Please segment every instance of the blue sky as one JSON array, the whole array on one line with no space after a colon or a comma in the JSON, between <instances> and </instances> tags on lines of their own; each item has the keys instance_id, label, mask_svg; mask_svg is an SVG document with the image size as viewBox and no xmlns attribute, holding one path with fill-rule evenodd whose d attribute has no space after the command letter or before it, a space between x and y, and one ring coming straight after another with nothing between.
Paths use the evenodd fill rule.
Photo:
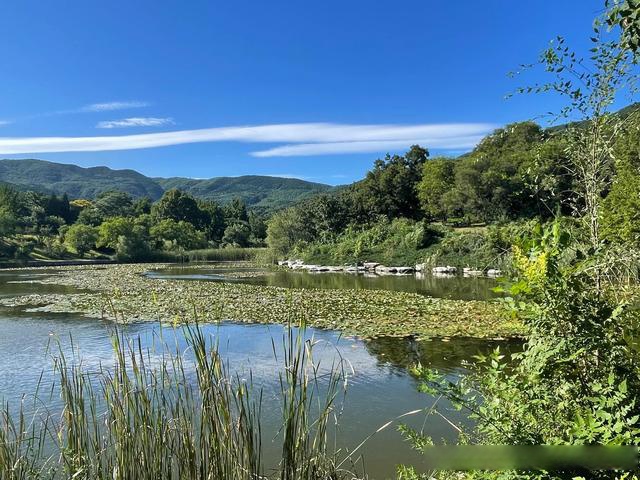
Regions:
<instances>
[{"instance_id":1,"label":"blue sky","mask_svg":"<svg viewBox=\"0 0 640 480\"><path fill-rule=\"evenodd\" d=\"M281 175L334 184L360 179L378 156L406 150L413 141L421 140L433 153L457 154L470 149L477 139L498 125L533 118L559 107L557 98L519 96L506 101L504 96L521 84L506 75L523 63L532 63L555 35L563 35L578 51L588 48L592 20L603 10L603 0L521 1L494 0L450 2L420 0L374 2L361 0L309 2L289 1L112 0L108 2L23 0L4 4L0 18L0 156L4 158L38 158L84 166L105 165L114 168L132 168L151 176L184 176L200 178L249 174ZM529 74L527 84L540 79L536 74Z\"/></svg>"}]
</instances>

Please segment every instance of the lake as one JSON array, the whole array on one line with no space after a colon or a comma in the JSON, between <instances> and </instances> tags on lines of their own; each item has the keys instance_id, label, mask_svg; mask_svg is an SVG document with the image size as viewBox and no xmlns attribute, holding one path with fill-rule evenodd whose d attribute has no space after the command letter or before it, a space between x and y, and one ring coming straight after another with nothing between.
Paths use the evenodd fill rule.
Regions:
<instances>
[{"instance_id":1,"label":"lake","mask_svg":"<svg viewBox=\"0 0 640 480\"><path fill-rule=\"evenodd\" d=\"M484 277L464 277L459 275L443 276L435 276L430 274L402 275L380 275L359 273L323 272L311 272L300 270L274 270L250 266L226 265L222 262L216 264L191 266L174 266L149 272L148 276L152 278L176 279L221 282L234 282L255 285L291 288L322 289L370 289L400 291L441 298L468 300L488 300L499 296L492 289L498 285L495 279Z\"/></svg>"},{"instance_id":2,"label":"lake","mask_svg":"<svg viewBox=\"0 0 640 480\"><path fill-rule=\"evenodd\" d=\"M499 345L506 350L519 348L516 342L453 338L449 340L416 341L411 339L381 338L366 341L357 338L345 337L334 331L309 329L305 334L318 342L313 354L317 362L328 364L340 355L352 367L339 428L339 445L343 448L353 448L382 425L401 414L417 409L430 407L434 399L417 391L417 382L406 370L417 362L435 367L453 377L465 374L462 363L480 351L486 351ZM25 406L29 404L40 380L47 387L54 379L51 356L46 350L51 341L58 342L65 354L81 358L86 369L114 362L109 337L115 327L111 322L68 314L30 313L18 308L2 308L0 316L0 398L16 406L26 394ZM272 440L277 431L280 412L275 397L279 364L274 358L272 338L278 348L282 344L283 326L227 323L203 325L204 332L220 345L220 352L232 371L242 375L251 370L256 384L264 389L263 432L266 458L275 453L278 444ZM369 440L363 449L364 467L372 478L393 478L397 463L410 463L419 467L421 460L392 425ZM4 297L28 293L74 293L73 288L37 283L43 276L55 274L55 270L0 271L0 295ZM118 326L130 338L140 338L142 345L162 354L161 338L169 345L185 346L183 331L151 322L141 322ZM402 420L415 428L421 429L436 438L455 439L455 430L441 418L420 413ZM455 424L470 425L464 413L455 411L444 401L440 408ZM51 398L41 390L41 399L54 411L60 407L60 400L55 395ZM193 275L212 275L206 271L194 269ZM167 275L177 271L170 269L162 272ZM176 270L187 274L188 269Z\"/></svg>"}]
</instances>

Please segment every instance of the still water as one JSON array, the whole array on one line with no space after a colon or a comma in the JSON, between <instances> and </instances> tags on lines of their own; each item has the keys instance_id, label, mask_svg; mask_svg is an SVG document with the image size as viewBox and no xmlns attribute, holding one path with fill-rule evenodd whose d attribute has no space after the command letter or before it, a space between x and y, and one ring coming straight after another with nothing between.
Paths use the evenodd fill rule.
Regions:
<instances>
[{"instance_id":1,"label":"still water","mask_svg":"<svg viewBox=\"0 0 640 480\"><path fill-rule=\"evenodd\" d=\"M226 266L222 263L212 265L188 266L176 266L148 272L150 278L175 279L223 282L234 282L254 285L292 288L323 289L374 289L406 292L441 298L468 300L487 300L498 296L492 289L498 284L495 279L483 277L472 277L466 278L458 275L446 276L434 276L430 274L418 275L383 275L322 272L310 272L299 270L273 270L250 267Z\"/></svg>"},{"instance_id":2,"label":"still water","mask_svg":"<svg viewBox=\"0 0 640 480\"><path fill-rule=\"evenodd\" d=\"M465 374L462 362L480 351L485 351L498 345L505 349L518 348L514 343L466 339L419 341L408 339L384 338L368 341L345 337L336 332L310 329L305 334L317 341L313 358L326 366L340 356L347 362L351 369L338 432L340 448L353 448L386 422L406 412L431 406L434 399L417 391L417 382L406 370L417 362L435 367L453 377ZM16 406L21 401L33 405L33 396L38 384L48 386L56 379L52 367L52 349L47 350L47 345L59 344L66 355L81 359L86 369L113 363L110 337L115 326L110 322L67 314L33 313L11 308L5 308L0 311L0 399ZM283 327L279 326L236 324L230 321L219 325L204 325L204 332L219 344L220 352L232 371L244 376L251 370L255 384L264 390L263 415L263 440L265 447L265 458L276 458L280 410L276 395L280 364L274 357L272 339L278 349L282 345ZM370 438L362 450L366 472L374 479L393 478L396 464L407 463L419 466L422 460L403 439L395 424ZM162 343L184 350L186 346L183 331L154 323L134 323L118 327L130 338L140 338L143 346L162 355ZM28 293L73 293L73 289L40 284L36 281L52 271L35 270L27 272L0 272L0 296L9 296ZM436 438L454 439L455 431L442 418L418 413L402 420ZM464 412L455 412L446 402L442 402L439 409L456 424L471 425ZM53 411L60 411L60 398L41 386L40 399Z\"/></svg>"}]
</instances>

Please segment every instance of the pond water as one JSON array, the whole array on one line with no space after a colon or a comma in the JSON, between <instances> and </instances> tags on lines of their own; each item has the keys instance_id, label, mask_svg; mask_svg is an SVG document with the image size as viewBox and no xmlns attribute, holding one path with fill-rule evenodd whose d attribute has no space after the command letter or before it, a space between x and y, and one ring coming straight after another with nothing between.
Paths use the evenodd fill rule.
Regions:
<instances>
[{"instance_id":1,"label":"pond water","mask_svg":"<svg viewBox=\"0 0 640 480\"><path fill-rule=\"evenodd\" d=\"M468 300L487 300L499 296L492 290L497 284L495 279L483 277L465 277L457 275L447 276L436 276L429 274L403 275L385 275L324 272L310 272L299 270L274 270L249 266L231 265L227 267L223 262L209 265L183 266L174 266L158 270L151 270L147 275L152 278L224 282L234 282L254 285L292 288L323 289L375 289L407 292L441 298Z\"/></svg>"},{"instance_id":2,"label":"pond water","mask_svg":"<svg viewBox=\"0 0 640 480\"><path fill-rule=\"evenodd\" d=\"M519 348L517 343L468 339L417 341L409 339L383 338L368 341L342 336L338 332L308 329L306 335L318 341L314 354L315 360L327 365L340 355L352 367L339 428L339 447L352 448L388 421L406 412L431 406L434 399L417 391L417 382L406 369L417 362L435 367L453 377L465 374L462 362L481 351L486 351L498 345L507 350ZM16 407L25 394L25 405L29 405L39 382L46 387L54 380L51 353L46 347L53 341L58 342L66 355L75 354L87 369L114 362L110 339L115 326L110 322L67 314L31 313L15 308L2 308L0 314L0 399ZM277 389L277 373L281 368L273 353L272 338L279 349L285 330L280 326L238 324L227 322L217 325L204 325L204 332L219 344L220 352L232 371L242 375L251 370L255 384L264 389L263 416L263 436L266 458L276 458L277 441L273 440L279 425L279 405L275 396ZM395 466L403 462L421 466L421 460L393 425L369 439L362 450L366 472L374 479L394 478ZM36 283L39 279L53 271L34 270L15 272L0 272L0 296L9 296L28 293L73 293L74 289ZM160 336L168 345L185 347L183 331L154 323L133 323L118 327L130 338L140 338L143 347L155 347L158 355L162 355L162 348L158 348ZM441 418L420 413L402 420L411 426L422 430L436 438L454 439L456 431ZM455 424L470 425L464 413L455 411L444 401L440 408ZM48 389L41 388L40 398L53 412L60 408L60 398L43 393Z\"/></svg>"}]
</instances>

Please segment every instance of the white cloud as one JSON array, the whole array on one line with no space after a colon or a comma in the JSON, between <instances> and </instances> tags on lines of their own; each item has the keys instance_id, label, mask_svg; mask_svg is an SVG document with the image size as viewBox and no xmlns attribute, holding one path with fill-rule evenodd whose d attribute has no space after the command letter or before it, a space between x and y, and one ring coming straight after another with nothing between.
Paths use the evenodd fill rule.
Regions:
<instances>
[{"instance_id":1,"label":"white cloud","mask_svg":"<svg viewBox=\"0 0 640 480\"><path fill-rule=\"evenodd\" d=\"M106 121L102 121L97 124L96 128L106 129L132 127L145 127L154 126L173 125L174 123L172 118L139 117L138 117L127 118L118 120Z\"/></svg>"},{"instance_id":2,"label":"white cloud","mask_svg":"<svg viewBox=\"0 0 640 480\"><path fill-rule=\"evenodd\" d=\"M0 126L3 126L8 125L14 122L7 120L0 120Z\"/></svg>"},{"instance_id":3,"label":"white cloud","mask_svg":"<svg viewBox=\"0 0 640 480\"><path fill-rule=\"evenodd\" d=\"M324 155L347 153L365 153L394 151L406 149L412 145L420 145L429 148L434 148L446 150L455 149L470 149L477 145L484 135L439 138L437 137L408 139L398 140L368 141L344 142L312 143L307 143L283 146L250 153L256 157L278 157Z\"/></svg>"},{"instance_id":4,"label":"white cloud","mask_svg":"<svg viewBox=\"0 0 640 480\"><path fill-rule=\"evenodd\" d=\"M407 148L412 144L419 143L427 147L449 149L464 149L473 147L482 137L494 129L495 125L478 123L403 125L354 125L327 123L303 123L232 127L224 127L142 134L114 136L74 137L0 137L0 154L103 151L140 149L192 143L215 142L272 143L292 144L252 153L260 157L329 154L383 151L392 148Z\"/></svg>"},{"instance_id":5,"label":"white cloud","mask_svg":"<svg viewBox=\"0 0 640 480\"><path fill-rule=\"evenodd\" d=\"M97 112L110 111L121 110L146 107L150 105L148 102L138 101L113 101L115 102L98 103L87 105L80 108L79 111L84 112Z\"/></svg>"}]
</instances>

